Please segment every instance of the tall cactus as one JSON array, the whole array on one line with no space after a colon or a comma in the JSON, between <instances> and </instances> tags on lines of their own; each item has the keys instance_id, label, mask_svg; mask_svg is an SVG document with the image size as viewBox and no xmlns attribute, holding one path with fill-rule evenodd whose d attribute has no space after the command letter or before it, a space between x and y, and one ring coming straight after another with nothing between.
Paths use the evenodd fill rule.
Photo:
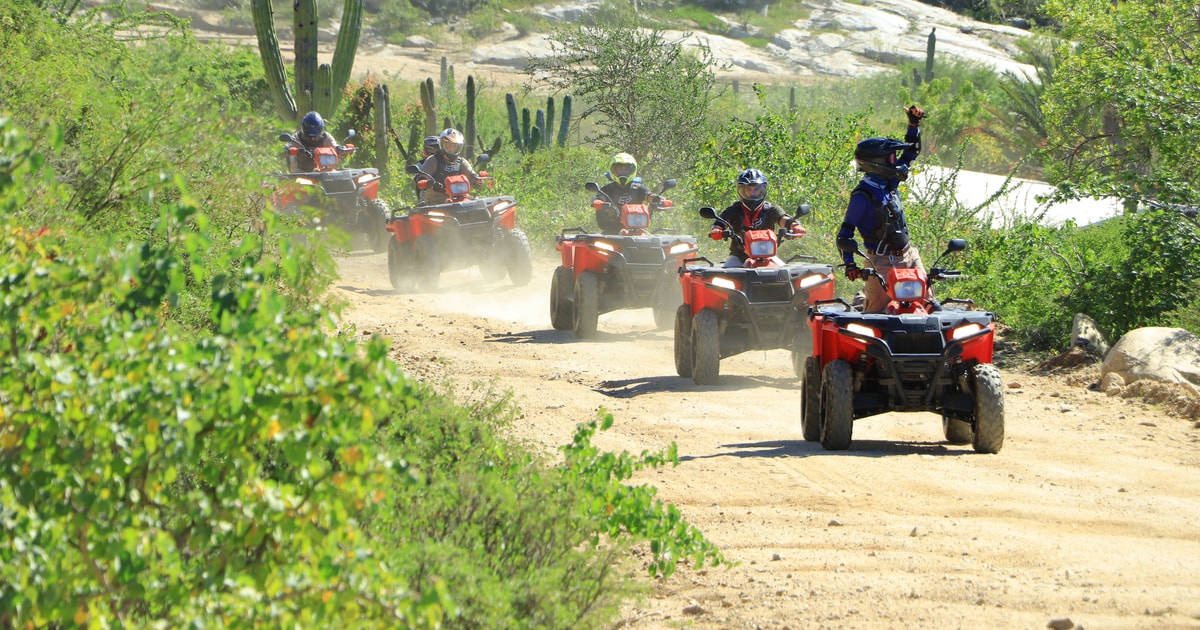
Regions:
<instances>
[{"instance_id":1,"label":"tall cactus","mask_svg":"<svg viewBox=\"0 0 1200 630\"><path fill-rule=\"evenodd\" d=\"M557 143L560 148L566 146L566 142L569 135L570 128L573 98L570 94L563 97L563 104L561 114L561 121Z\"/></svg>"},{"instance_id":2,"label":"tall cactus","mask_svg":"<svg viewBox=\"0 0 1200 630\"><path fill-rule=\"evenodd\" d=\"M925 74L924 79L926 83L932 82L934 75L934 58L936 42L936 34L935 36L936 27L932 27L930 33L927 38L927 52L925 66Z\"/></svg>"},{"instance_id":3,"label":"tall cactus","mask_svg":"<svg viewBox=\"0 0 1200 630\"><path fill-rule=\"evenodd\" d=\"M434 88L433 79L430 77L424 82L420 84L420 96L422 105L425 115L425 131L426 135L435 135L438 131L438 117L436 99Z\"/></svg>"},{"instance_id":4,"label":"tall cactus","mask_svg":"<svg viewBox=\"0 0 1200 630\"><path fill-rule=\"evenodd\" d=\"M511 92L506 95L506 105L511 136L512 144L522 153L526 152L526 148L523 142L523 138L521 133L516 106L515 97Z\"/></svg>"},{"instance_id":5,"label":"tall cactus","mask_svg":"<svg viewBox=\"0 0 1200 630\"><path fill-rule=\"evenodd\" d=\"M382 179L381 184L385 189L390 179L387 167L388 163L388 134L392 132L389 91L387 85L382 83L375 86L373 95L375 100L373 104L375 139L375 161L374 165L378 170Z\"/></svg>"},{"instance_id":6,"label":"tall cactus","mask_svg":"<svg viewBox=\"0 0 1200 630\"><path fill-rule=\"evenodd\" d=\"M476 122L475 118L476 90L473 76L468 75L466 86L466 111L464 127L465 145L466 156L468 160L473 160L476 154Z\"/></svg>"},{"instance_id":7,"label":"tall cactus","mask_svg":"<svg viewBox=\"0 0 1200 630\"><path fill-rule=\"evenodd\" d=\"M252 15L265 75L278 110L285 119L296 120L300 114L314 109L326 117L332 117L338 108L351 72L361 30L361 19L365 0L345 0L340 28L332 65L317 65L317 19L316 0L293 0L293 20L295 36L294 97L289 87L275 30L271 0L251 0Z\"/></svg>"}]
</instances>

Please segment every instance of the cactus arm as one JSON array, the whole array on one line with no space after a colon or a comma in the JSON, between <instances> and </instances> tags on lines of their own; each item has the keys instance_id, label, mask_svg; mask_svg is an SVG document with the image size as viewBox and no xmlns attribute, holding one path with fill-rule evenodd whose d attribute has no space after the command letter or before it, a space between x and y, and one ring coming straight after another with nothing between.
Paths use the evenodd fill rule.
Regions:
<instances>
[{"instance_id":1,"label":"cactus arm","mask_svg":"<svg viewBox=\"0 0 1200 630\"><path fill-rule=\"evenodd\" d=\"M495 139L488 152L490 156L495 156L500 150L502 146L502 137L498 135Z\"/></svg>"},{"instance_id":2,"label":"cactus arm","mask_svg":"<svg viewBox=\"0 0 1200 630\"><path fill-rule=\"evenodd\" d=\"M324 116L329 117L333 115L333 96L332 79L333 75L331 66L328 64L320 64L317 69L314 85L315 89L313 101L313 108Z\"/></svg>"},{"instance_id":3,"label":"cactus arm","mask_svg":"<svg viewBox=\"0 0 1200 630\"><path fill-rule=\"evenodd\" d=\"M515 102L515 98L512 93L507 93L505 98L512 143L516 146L519 151L524 151L521 141L521 135L516 106Z\"/></svg>"},{"instance_id":4,"label":"cactus arm","mask_svg":"<svg viewBox=\"0 0 1200 630\"><path fill-rule=\"evenodd\" d=\"M265 76L277 109L284 118L290 121L297 120L297 107L290 91L286 73L275 32L272 9L270 0L252 0L251 5L253 20L257 37L259 50L264 69Z\"/></svg>"},{"instance_id":5,"label":"cactus arm","mask_svg":"<svg viewBox=\"0 0 1200 630\"><path fill-rule=\"evenodd\" d=\"M329 112L331 116L336 112L351 74L361 32L361 22L365 0L345 0L342 17L332 61L332 82L333 96Z\"/></svg>"},{"instance_id":6,"label":"cactus arm","mask_svg":"<svg viewBox=\"0 0 1200 630\"><path fill-rule=\"evenodd\" d=\"M561 122L558 137L558 147L565 147L567 138L570 130L570 122L573 100L572 95L565 95L563 99L563 105L561 115Z\"/></svg>"},{"instance_id":7,"label":"cactus arm","mask_svg":"<svg viewBox=\"0 0 1200 630\"><path fill-rule=\"evenodd\" d=\"M317 67L317 19L316 0L294 0L293 8L294 12L295 46L295 75L298 110L306 112L314 109L314 102L316 93L315 78Z\"/></svg>"},{"instance_id":8,"label":"cactus arm","mask_svg":"<svg viewBox=\"0 0 1200 630\"><path fill-rule=\"evenodd\" d=\"M387 170L388 160L388 136L391 131L390 108L390 100L386 84L379 84L374 87L373 124L375 135L375 160L374 165L381 176L381 186L385 188L390 178Z\"/></svg>"},{"instance_id":9,"label":"cactus arm","mask_svg":"<svg viewBox=\"0 0 1200 630\"><path fill-rule=\"evenodd\" d=\"M531 129L529 148L531 153L541 146L542 142L542 137L541 139L542 132L541 128L536 126Z\"/></svg>"}]
</instances>

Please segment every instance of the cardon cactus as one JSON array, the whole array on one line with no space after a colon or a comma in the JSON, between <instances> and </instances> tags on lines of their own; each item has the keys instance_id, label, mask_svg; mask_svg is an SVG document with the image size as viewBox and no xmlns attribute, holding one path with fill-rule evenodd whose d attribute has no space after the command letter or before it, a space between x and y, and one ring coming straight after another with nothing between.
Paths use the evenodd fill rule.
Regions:
<instances>
[{"instance_id":1,"label":"cardon cactus","mask_svg":"<svg viewBox=\"0 0 1200 630\"><path fill-rule=\"evenodd\" d=\"M345 0L337 42L331 65L317 63L317 13L315 0L294 0L295 63L294 68L295 96L287 83L287 77L275 31L274 18L270 0L251 0L252 15L266 78L278 110L285 119L294 121L304 112L315 110L327 117L332 117L339 107L352 68L361 30L361 20L365 0Z\"/></svg>"},{"instance_id":2,"label":"cardon cactus","mask_svg":"<svg viewBox=\"0 0 1200 630\"><path fill-rule=\"evenodd\" d=\"M375 161L374 166L378 169L382 179L381 186L386 188L390 178L387 170L388 158L388 134L392 128L391 122L389 90L386 84L378 84L374 90L374 102L373 106L375 138Z\"/></svg>"},{"instance_id":3,"label":"cardon cactus","mask_svg":"<svg viewBox=\"0 0 1200 630\"><path fill-rule=\"evenodd\" d=\"M547 99L547 106L545 110L539 109L534 114L527 108L522 108L519 117L515 97L511 92L505 96L512 142L524 153L530 153L542 147L551 147L555 141L554 122L557 107L552 96ZM566 94L563 98L557 142L558 147L564 147L569 133L572 104L572 97Z\"/></svg>"},{"instance_id":4,"label":"cardon cactus","mask_svg":"<svg viewBox=\"0 0 1200 630\"><path fill-rule=\"evenodd\" d=\"M480 137L476 125L476 107L478 92L476 83L472 75L468 75L466 83L466 106L465 117L461 129L452 116L445 116L441 127L436 126L438 114L436 93L433 78L427 78L420 86L421 105L425 116L425 127L427 135L434 135L446 128L458 128L464 135L464 156L468 159L474 159L479 152ZM503 144L501 138L497 137L488 153L494 156ZM449 70L451 80L453 80L452 65ZM453 97L449 93L446 98Z\"/></svg>"},{"instance_id":5,"label":"cardon cactus","mask_svg":"<svg viewBox=\"0 0 1200 630\"><path fill-rule=\"evenodd\" d=\"M927 39L927 53L925 67L925 75L924 79L927 84L934 79L934 58L936 42L936 34L935 36L936 27L932 27Z\"/></svg>"}]
</instances>

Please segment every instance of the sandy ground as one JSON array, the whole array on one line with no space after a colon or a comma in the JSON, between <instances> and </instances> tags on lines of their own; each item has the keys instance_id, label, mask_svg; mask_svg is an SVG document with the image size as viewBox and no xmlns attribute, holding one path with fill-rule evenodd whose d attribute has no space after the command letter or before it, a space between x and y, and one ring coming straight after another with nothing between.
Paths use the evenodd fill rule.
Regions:
<instances>
[{"instance_id":1,"label":"sandy ground","mask_svg":"<svg viewBox=\"0 0 1200 630\"><path fill-rule=\"evenodd\" d=\"M1007 438L1000 454L984 455L942 441L939 417L929 413L891 414L858 420L851 450L831 453L800 437L800 389L785 351L753 352L722 360L720 385L701 387L674 374L672 330L654 330L649 309L602 314L597 339L582 341L549 325L548 295L553 252L534 247L539 259L530 285L483 284L477 270L446 273L438 294L397 294L387 284L386 256L362 253L341 258L336 294L350 304L345 316L363 333L394 339L393 358L415 377L460 384L489 383L512 394L524 413L513 430L550 451L568 441L576 424L606 408L617 422L595 440L602 448L636 453L678 443L680 466L643 475L638 481L656 486L660 497L676 506L737 565L697 569L687 566L655 585L653 597L625 609L619 628L1045 628L1200 628L1200 430L1192 420L1169 417L1144 403L1090 392L1086 375L1046 376L1005 368Z\"/></svg>"}]
</instances>

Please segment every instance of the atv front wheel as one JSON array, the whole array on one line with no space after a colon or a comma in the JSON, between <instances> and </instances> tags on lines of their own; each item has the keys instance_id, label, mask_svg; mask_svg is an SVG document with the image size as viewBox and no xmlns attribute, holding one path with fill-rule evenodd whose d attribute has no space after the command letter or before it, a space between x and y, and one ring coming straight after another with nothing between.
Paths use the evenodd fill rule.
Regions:
<instances>
[{"instance_id":1,"label":"atv front wheel","mask_svg":"<svg viewBox=\"0 0 1200 630\"><path fill-rule=\"evenodd\" d=\"M817 441L821 439L822 425L821 387L819 363L815 357L809 356L804 361L801 406L801 412L802 434L805 441Z\"/></svg>"},{"instance_id":2,"label":"atv front wheel","mask_svg":"<svg viewBox=\"0 0 1200 630\"><path fill-rule=\"evenodd\" d=\"M832 361L825 366L822 379L822 402L823 419L820 438L822 446L827 450L845 450L850 447L853 425L853 373L849 363L841 359Z\"/></svg>"},{"instance_id":3,"label":"atv front wheel","mask_svg":"<svg viewBox=\"0 0 1200 630\"><path fill-rule=\"evenodd\" d=\"M508 253L507 260L509 277L515 286L524 286L528 284L532 276L532 254L528 239L524 232L519 229L513 229L507 233L504 241Z\"/></svg>"},{"instance_id":4,"label":"atv front wheel","mask_svg":"<svg viewBox=\"0 0 1200 630\"><path fill-rule=\"evenodd\" d=\"M571 328L573 324L573 304L570 298L573 280L573 269L558 266L553 274L550 295L550 311L552 327L556 330L566 330Z\"/></svg>"},{"instance_id":5,"label":"atv front wheel","mask_svg":"<svg viewBox=\"0 0 1200 630\"><path fill-rule=\"evenodd\" d=\"M696 314L692 323L692 353L693 357L692 372L693 381L698 385L716 385L719 376L720 354L719 322L716 315L713 311L706 309Z\"/></svg>"},{"instance_id":6,"label":"atv front wheel","mask_svg":"<svg viewBox=\"0 0 1200 630\"><path fill-rule=\"evenodd\" d=\"M975 423L973 445L975 451L981 453L998 453L1003 445L1005 428L1003 388L999 371L993 364L979 364L973 370Z\"/></svg>"},{"instance_id":7,"label":"atv front wheel","mask_svg":"<svg viewBox=\"0 0 1200 630\"><path fill-rule=\"evenodd\" d=\"M599 279L594 272L584 271L576 279L574 287L574 301L573 326L575 334L581 338L589 338L594 336L597 330L598 312Z\"/></svg>"},{"instance_id":8,"label":"atv front wheel","mask_svg":"<svg viewBox=\"0 0 1200 630\"><path fill-rule=\"evenodd\" d=\"M390 215L390 210L384 201L377 199L359 200L364 204L361 210L365 219L362 224L366 233L368 242L375 253L383 253L389 251L389 241L394 240L392 233L386 229L387 219Z\"/></svg>"},{"instance_id":9,"label":"atv front wheel","mask_svg":"<svg viewBox=\"0 0 1200 630\"><path fill-rule=\"evenodd\" d=\"M943 414L942 421L943 434L947 442L960 445L972 443L974 438L974 430L969 422L957 419Z\"/></svg>"},{"instance_id":10,"label":"atv front wheel","mask_svg":"<svg viewBox=\"0 0 1200 630\"><path fill-rule=\"evenodd\" d=\"M413 270L410 245L401 243L394 238L388 240L388 258L387 263L390 283L394 290L405 290L411 286Z\"/></svg>"},{"instance_id":11,"label":"atv front wheel","mask_svg":"<svg viewBox=\"0 0 1200 630\"><path fill-rule=\"evenodd\" d=\"M687 378L692 377L693 361L692 332L692 319L690 308L687 304L682 304L677 309L675 315L674 342L674 357L677 373L680 377Z\"/></svg>"},{"instance_id":12,"label":"atv front wheel","mask_svg":"<svg viewBox=\"0 0 1200 630\"><path fill-rule=\"evenodd\" d=\"M440 268L433 236L428 235L419 236L415 243L416 273L417 279L422 289L428 291L437 291L440 279Z\"/></svg>"}]
</instances>

